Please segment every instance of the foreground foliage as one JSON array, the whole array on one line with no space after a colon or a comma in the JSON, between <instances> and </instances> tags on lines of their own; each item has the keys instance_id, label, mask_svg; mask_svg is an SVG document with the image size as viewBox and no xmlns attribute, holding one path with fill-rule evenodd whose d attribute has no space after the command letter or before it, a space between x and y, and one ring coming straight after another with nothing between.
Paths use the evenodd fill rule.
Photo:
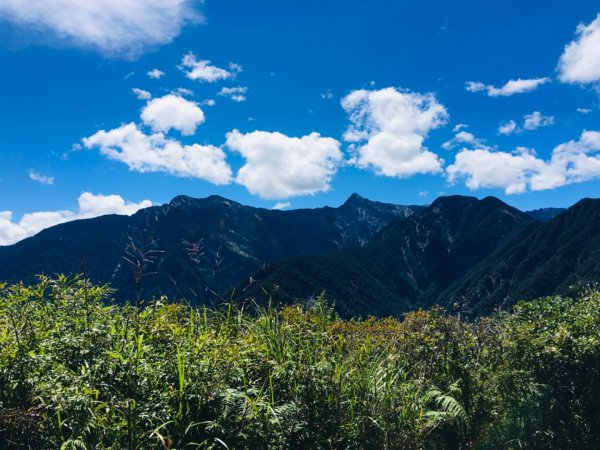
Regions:
<instances>
[{"instance_id":1,"label":"foreground foliage","mask_svg":"<svg viewBox=\"0 0 600 450\"><path fill-rule=\"evenodd\" d=\"M86 279L44 278L35 286L0 285L0 448L66 448L342 449L600 448L600 294L585 294L578 300L547 298L519 304L511 314L502 313L470 323L439 309L409 313L402 319L340 320L322 299L309 309L296 306L277 311L266 308L249 313L228 305L215 309L196 309L160 300L142 307L110 305L108 288L88 285Z\"/></svg>"}]
</instances>

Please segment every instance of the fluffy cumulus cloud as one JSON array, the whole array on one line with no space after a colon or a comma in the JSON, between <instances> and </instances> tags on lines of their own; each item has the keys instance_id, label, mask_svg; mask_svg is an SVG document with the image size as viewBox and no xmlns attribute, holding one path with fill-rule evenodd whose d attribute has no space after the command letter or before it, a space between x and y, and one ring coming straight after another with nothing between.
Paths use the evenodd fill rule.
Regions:
<instances>
[{"instance_id":1,"label":"fluffy cumulus cloud","mask_svg":"<svg viewBox=\"0 0 600 450\"><path fill-rule=\"evenodd\" d=\"M159 79L166 74L163 71L156 68L154 68L147 72L147 76L152 79Z\"/></svg>"},{"instance_id":2,"label":"fluffy cumulus cloud","mask_svg":"<svg viewBox=\"0 0 600 450\"><path fill-rule=\"evenodd\" d=\"M195 133L197 126L205 121L204 113L196 103L174 94L169 94L162 97L153 99L144 107L141 114L141 118L143 122L157 132L167 132L172 129L178 130L184 135L191 135Z\"/></svg>"},{"instance_id":3,"label":"fluffy cumulus cloud","mask_svg":"<svg viewBox=\"0 0 600 450\"><path fill-rule=\"evenodd\" d=\"M532 113L524 116L523 128L526 130L534 130L545 126L549 126L554 124L554 116L543 116L539 111L535 111Z\"/></svg>"},{"instance_id":4,"label":"fluffy cumulus cloud","mask_svg":"<svg viewBox=\"0 0 600 450\"><path fill-rule=\"evenodd\" d=\"M530 92L536 89L540 86L550 81L549 77L542 77L544 78L522 79L510 80L501 87L497 87L479 82L468 81L465 85L465 90L472 92L484 92L489 96L494 97L505 96L509 96L520 93L525 93Z\"/></svg>"},{"instance_id":5,"label":"fluffy cumulus cloud","mask_svg":"<svg viewBox=\"0 0 600 450\"><path fill-rule=\"evenodd\" d=\"M183 57L180 67L185 73L186 77L193 80L212 83L217 81L235 78L238 73L242 71L242 67L238 64L232 63L229 64L229 70L212 65L210 60L198 60L194 54L190 52Z\"/></svg>"},{"instance_id":6,"label":"fluffy cumulus cloud","mask_svg":"<svg viewBox=\"0 0 600 450\"><path fill-rule=\"evenodd\" d=\"M517 125L515 121L511 119L509 121L501 123L499 127L498 128L498 133L504 135L509 135L517 131L518 129Z\"/></svg>"},{"instance_id":7,"label":"fluffy cumulus cloud","mask_svg":"<svg viewBox=\"0 0 600 450\"><path fill-rule=\"evenodd\" d=\"M108 131L102 130L82 140L84 146L89 149L98 148L102 154L111 159L125 163L132 170L140 172L165 172L176 176L198 178L220 185L229 183L232 175L231 170L225 159L225 154L220 148L209 145L201 145L197 144L185 145L178 141L167 137L162 133L145 134L135 123L130 123Z\"/></svg>"},{"instance_id":8,"label":"fluffy cumulus cloud","mask_svg":"<svg viewBox=\"0 0 600 450\"><path fill-rule=\"evenodd\" d=\"M223 87L217 94L221 96L227 97L236 102L242 102L246 100L246 95L248 88L246 87L239 86L235 87Z\"/></svg>"},{"instance_id":9,"label":"fluffy cumulus cloud","mask_svg":"<svg viewBox=\"0 0 600 450\"><path fill-rule=\"evenodd\" d=\"M560 81L567 83L591 83L600 81L600 13L589 25L580 24L577 28L575 39L566 46L563 53L560 58L557 69Z\"/></svg>"},{"instance_id":10,"label":"fluffy cumulus cloud","mask_svg":"<svg viewBox=\"0 0 600 450\"><path fill-rule=\"evenodd\" d=\"M27 30L29 34L43 42L54 41L58 43L93 49L110 56L134 57L153 47L171 42L177 36L186 23L202 21L202 17L197 8L199 2L195 0L97 0L90 1L74 0L2 0L0 4L0 19L10 22Z\"/></svg>"},{"instance_id":11,"label":"fluffy cumulus cloud","mask_svg":"<svg viewBox=\"0 0 600 450\"><path fill-rule=\"evenodd\" d=\"M537 157L534 151L526 148L518 148L513 152L494 151L487 149L463 150L457 154L454 163L446 169L448 180L454 182L459 179L465 179L467 187L474 190L481 188L501 188L508 194L517 194L530 190L535 191L555 188L569 184L600 178L600 131L584 131L578 141L573 140L557 146L548 160Z\"/></svg>"},{"instance_id":12,"label":"fluffy cumulus cloud","mask_svg":"<svg viewBox=\"0 0 600 450\"><path fill-rule=\"evenodd\" d=\"M359 167L372 169L379 175L404 178L419 173L440 173L442 160L434 153L426 149L423 143L429 131L445 124L449 115L445 107L437 101L433 94L423 94L391 88L377 90L355 90L341 100L342 108L349 114L351 124L344 134L344 139L352 143L350 150L355 153L351 162Z\"/></svg>"},{"instance_id":13,"label":"fluffy cumulus cloud","mask_svg":"<svg viewBox=\"0 0 600 450\"><path fill-rule=\"evenodd\" d=\"M83 192L78 199L78 211L66 210L26 213L19 221L15 221L11 211L0 211L0 245L9 245L33 235L46 228L72 220L96 217L101 215L112 214L131 215L140 209L152 206L152 202L145 200L138 203L125 201L120 195L95 195L88 192Z\"/></svg>"},{"instance_id":14,"label":"fluffy cumulus cloud","mask_svg":"<svg viewBox=\"0 0 600 450\"><path fill-rule=\"evenodd\" d=\"M242 155L246 161L237 173L236 182L246 187L251 193L267 199L284 199L294 196L312 194L329 190L331 181L343 157L340 148L341 143L332 138L322 137L315 132L302 137L290 137L278 132L257 131L245 134L235 130L227 134L226 144L228 148Z\"/></svg>"},{"instance_id":15,"label":"fluffy cumulus cloud","mask_svg":"<svg viewBox=\"0 0 600 450\"><path fill-rule=\"evenodd\" d=\"M448 180L453 183L459 177L465 177L467 187L474 190L481 188L503 188L507 194L521 193L526 190L529 178L533 172L534 173L543 167L544 163L527 151L519 151L514 153L502 152L496 152L489 149L477 149L473 150L463 150L456 155L455 162L447 168Z\"/></svg>"},{"instance_id":16,"label":"fluffy cumulus cloud","mask_svg":"<svg viewBox=\"0 0 600 450\"><path fill-rule=\"evenodd\" d=\"M501 123L498 129L498 133L504 135L509 135L515 133L520 133L524 131L532 131L542 127L549 126L554 124L554 116L543 116L540 111L535 111L530 114L523 115L523 122L522 127L519 127L515 121L511 120Z\"/></svg>"}]
</instances>

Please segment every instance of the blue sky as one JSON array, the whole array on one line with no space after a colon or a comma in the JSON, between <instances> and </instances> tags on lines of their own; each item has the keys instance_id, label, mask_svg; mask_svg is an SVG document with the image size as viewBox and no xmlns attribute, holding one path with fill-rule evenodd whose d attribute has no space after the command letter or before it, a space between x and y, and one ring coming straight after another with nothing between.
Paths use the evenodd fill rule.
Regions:
<instances>
[{"instance_id":1,"label":"blue sky","mask_svg":"<svg viewBox=\"0 0 600 450\"><path fill-rule=\"evenodd\" d=\"M0 227L0 245L14 242L54 223L106 213L131 213L141 206L164 203L180 193L202 198L213 193L253 206L297 208L341 204L353 191L375 200L406 204L427 204L441 194L494 195L521 209L570 205L583 197L596 197L600 191L600 7L597 2L527 1L324 1L284 2L279 1L99 0L87 3L75 0L7 0L0 3Z\"/></svg>"}]
</instances>

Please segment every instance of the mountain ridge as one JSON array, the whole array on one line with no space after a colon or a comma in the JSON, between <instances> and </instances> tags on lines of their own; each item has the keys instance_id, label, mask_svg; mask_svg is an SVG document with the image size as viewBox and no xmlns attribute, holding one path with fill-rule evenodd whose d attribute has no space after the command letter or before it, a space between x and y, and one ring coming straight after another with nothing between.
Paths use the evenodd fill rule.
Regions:
<instances>
[{"instance_id":1,"label":"mountain ridge","mask_svg":"<svg viewBox=\"0 0 600 450\"><path fill-rule=\"evenodd\" d=\"M131 281L131 272L123 258L127 247L133 244L138 252L159 250L163 253L156 253L156 266L146 270L158 274L145 280L145 296L168 295L175 298L191 296L203 304L223 295L241 279L252 274L266 262L297 254L317 254L344 247L362 245L384 226L396 219L412 214L421 208L375 202L353 195L341 206L280 211L252 207L215 195L200 199L180 194L165 204L142 209L131 216L105 216L57 225L11 246L0 247L0 278L9 281L33 281L35 275L41 273L80 273L81 259L85 254L89 275L100 283L110 283L117 288L121 298L131 298L135 296ZM199 254L193 263L182 241L198 245Z\"/></svg>"},{"instance_id":2,"label":"mountain ridge","mask_svg":"<svg viewBox=\"0 0 600 450\"><path fill-rule=\"evenodd\" d=\"M95 282L112 284L120 301L137 297L130 261L153 260L143 268L142 297L166 296L174 300L184 299L194 304L209 304L228 297L236 301L264 300L266 291L276 303L308 301L325 290L342 315L399 315L406 311L438 303L474 315L485 314L498 305L509 307L515 299L567 292L575 282L595 282L600 276L600 224L600 199L583 199L569 209L547 208L523 212L494 197L442 196L426 206L408 206L372 201L354 193L337 207L278 210L250 207L217 195L201 198L179 195L167 203L143 209L130 216L109 215L59 224L11 246L0 247L0 280L32 282L36 274L81 273L84 256L86 272Z\"/></svg>"}]
</instances>

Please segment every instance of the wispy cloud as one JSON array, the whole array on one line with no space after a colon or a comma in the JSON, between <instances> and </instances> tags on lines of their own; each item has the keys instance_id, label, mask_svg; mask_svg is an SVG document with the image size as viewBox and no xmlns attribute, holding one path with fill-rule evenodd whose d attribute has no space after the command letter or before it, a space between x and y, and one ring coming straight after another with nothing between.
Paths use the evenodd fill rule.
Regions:
<instances>
[{"instance_id":1,"label":"wispy cloud","mask_svg":"<svg viewBox=\"0 0 600 450\"><path fill-rule=\"evenodd\" d=\"M55 180L55 178L51 176L46 176L39 173L32 169L29 172L29 178L41 184L46 185L53 185Z\"/></svg>"},{"instance_id":2,"label":"wispy cloud","mask_svg":"<svg viewBox=\"0 0 600 450\"><path fill-rule=\"evenodd\" d=\"M469 81L465 83L465 90L472 92L485 92L489 97L510 96L515 94L531 92L540 86L549 82L551 80L547 77L541 78L510 80L501 87L497 87L479 82Z\"/></svg>"},{"instance_id":3,"label":"wispy cloud","mask_svg":"<svg viewBox=\"0 0 600 450\"><path fill-rule=\"evenodd\" d=\"M132 88L132 93L140 100L148 100L152 98L152 96L150 92L137 88Z\"/></svg>"},{"instance_id":4,"label":"wispy cloud","mask_svg":"<svg viewBox=\"0 0 600 450\"><path fill-rule=\"evenodd\" d=\"M223 87L218 93L219 96L223 96L229 98L235 102L242 102L246 100L246 94L249 88L246 87L239 86L235 87Z\"/></svg>"}]
</instances>

